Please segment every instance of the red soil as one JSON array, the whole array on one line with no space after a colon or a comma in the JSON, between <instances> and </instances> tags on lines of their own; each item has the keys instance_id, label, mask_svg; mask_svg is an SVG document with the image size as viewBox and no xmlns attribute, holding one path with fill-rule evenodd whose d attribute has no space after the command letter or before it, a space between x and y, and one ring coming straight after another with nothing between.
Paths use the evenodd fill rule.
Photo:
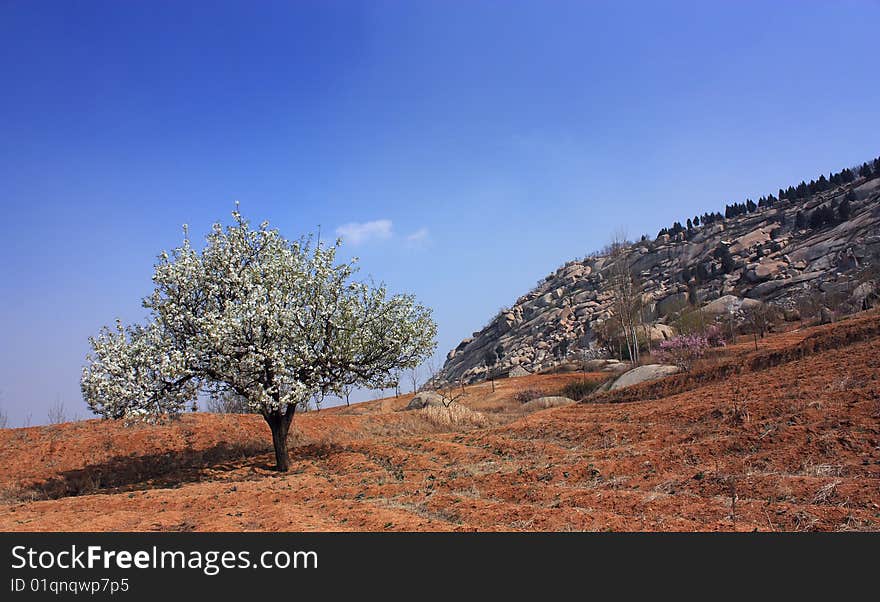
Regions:
<instances>
[{"instance_id":1,"label":"red soil","mask_svg":"<svg viewBox=\"0 0 880 602\"><path fill-rule=\"evenodd\" d=\"M869 312L839 324L774 335L760 342L758 353L750 343L733 346L689 373L598 396L597 401L526 414L513 398L518 389L537 387L551 393L582 374L544 375L498 381L494 394L488 384L468 387L463 404L484 414L480 427L466 418L444 422L419 411L402 411L410 395L298 415L291 441L291 472L274 472L268 429L260 417L194 414L168 425L127 427L97 420L54 426L0 431L0 530L876 530L880 529L880 318Z\"/></svg>"}]
</instances>

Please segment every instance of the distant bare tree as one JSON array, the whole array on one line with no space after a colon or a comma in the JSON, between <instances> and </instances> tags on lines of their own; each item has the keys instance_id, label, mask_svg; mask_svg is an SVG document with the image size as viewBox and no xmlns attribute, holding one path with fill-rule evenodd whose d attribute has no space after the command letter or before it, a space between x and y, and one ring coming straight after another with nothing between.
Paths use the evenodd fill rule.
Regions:
<instances>
[{"instance_id":1,"label":"distant bare tree","mask_svg":"<svg viewBox=\"0 0 880 602\"><path fill-rule=\"evenodd\" d=\"M611 258L610 281L610 287L613 293L612 312L618 323L630 360L635 364L639 364L639 345L638 330L642 320L642 314L641 291L627 261L625 250L628 243L624 232L620 230L614 234L611 242L607 247L608 253Z\"/></svg>"},{"instance_id":2,"label":"distant bare tree","mask_svg":"<svg viewBox=\"0 0 880 602\"><path fill-rule=\"evenodd\" d=\"M460 381L461 387L460 391L457 387L455 383L450 381L443 386L434 391L439 394L445 407L449 407L451 404L456 402L465 395L465 390L463 385L463 381Z\"/></svg>"},{"instance_id":3,"label":"distant bare tree","mask_svg":"<svg viewBox=\"0 0 880 602\"><path fill-rule=\"evenodd\" d=\"M0 406L0 429L7 428L8 424L8 414ZM0 391L0 401L2 401L3 395L2 391Z\"/></svg>"},{"instance_id":4,"label":"distant bare tree","mask_svg":"<svg viewBox=\"0 0 880 602\"><path fill-rule=\"evenodd\" d=\"M493 350L489 350L484 356L484 365L486 369L487 378L490 380L492 388L492 392L495 392L495 369L494 367L498 359L498 354Z\"/></svg>"},{"instance_id":5,"label":"distant bare tree","mask_svg":"<svg viewBox=\"0 0 880 602\"><path fill-rule=\"evenodd\" d=\"M436 358L433 356L424 362L429 374L426 385L432 390L437 388L439 372L438 365Z\"/></svg>"},{"instance_id":6,"label":"distant bare tree","mask_svg":"<svg viewBox=\"0 0 880 602\"><path fill-rule=\"evenodd\" d=\"M247 399L231 390L226 390L218 395L210 397L207 402L207 410L212 413L235 414L245 414L250 413L247 402Z\"/></svg>"},{"instance_id":7,"label":"distant bare tree","mask_svg":"<svg viewBox=\"0 0 880 602\"><path fill-rule=\"evenodd\" d=\"M431 357L426 363L430 373L427 383L429 388L440 396L443 404L447 407L465 395L465 386L463 377L460 377L457 382L451 379L444 380L440 378L440 372L437 366L437 362Z\"/></svg>"},{"instance_id":8,"label":"distant bare tree","mask_svg":"<svg viewBox=\"0 0 880 602\"><path fill-rule=\"evenodd\" d=\"M354 389L354 385L349 383L341 385L336 393L336 394L345 400L346 406L350 406L350 396Z\"/></svg>"},{"instance_id":9,"label":"distant bare tree","mask_svg":"<svg viewBox=\"0 0 880 602\"><path fill-rule=\"evenodd\" d=\"M418 367L415 367L409 370L409 378L413 393L417 392L419 380L419 371Z\"/></svg>"},{"instance_id":10,"label":"distant bare tree","mask_svg":"<svg viewBox=\"0 0 880 602\"><path fill-rule=\"evenodd\" d=\"M64 404L60 397L57 397L53 405L49 408L47 416L49 424L58 424L66 422L67 420Z\"/></svg>"},{"instance_id":11,"label":"distant bare tree","mask_svg":"<svg viewBox=\"0 0 880 602\"><path fill-rule=\"evenodd\" d=\"M399 369L392 372L392 375L394 380L393 384L395 393L395 398L399 398L401 393L401 387L402 371Z\"/></svg>"},{"instance_id":12,"label":"distant bare tree","mask_svg":"<svg viewBox=\"0 0 880 602\"><path fill-rule=\"evenodd\" d=\"M758 349L758 340L764 338L769 331L773 324L779 320L779 310L770 304L764 303L760 303L745 312L745 317L746 323L753 336L754 343L756 352Z\"/></svg>"}]
</instances>

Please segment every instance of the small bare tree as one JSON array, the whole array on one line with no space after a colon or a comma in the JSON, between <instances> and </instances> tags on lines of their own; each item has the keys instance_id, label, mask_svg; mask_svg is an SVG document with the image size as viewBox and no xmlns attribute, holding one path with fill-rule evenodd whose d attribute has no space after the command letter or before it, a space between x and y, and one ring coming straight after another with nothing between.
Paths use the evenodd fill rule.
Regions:
<instances>
[{"instance_id":1,"label":"small bare tree","mask_svg":"<svg viewBox=\"0 0 880 602\"><path fill-rule=\"evenodd\" d=\"M439 371L436 367L437 363L431 358L425 363L431 372L427 381L429 388L435 393L439 395L444 406L448 407L453 403L465 396L465 388L463 376L457 380L441 378Z\"/></svg>"},{"instance_id":2,"label":"small bare tree","mask_svg":"<svg viewBox=\"0 0 880 602\"><path fill-rule=\"evenodd\" d=\"M346 406L350 406L350 396L354 389L354 384L343 384L338 388L337 395L345 400Z\"/></svg>"},{"instance_id":3,"label":"small bare tree","mask_svg":"<svg viewBox=\"0 0 880 602\"><path fill-rule=\"evenodd\" d=\"M395 398L399 398L401 393L401 387L402 371L399 369L392 372L394 390L395 392Z\"/></svg>"},{"instance_id":4,"label":"small bare tree","mask_svg":"<svg viewBox=\"0 0 880 602\"><path fill-rule=\"evenodd\" d=\"M435 390L435 392L440 395L442 402L446 408L453 404L466 395L462 384L461 389L457 388L455 383L450 381L445 384L446 385Z\"/></svg>"},{"instance_id":5,"label":"small bare tree","mask_svg":"<svg viewBox=\"0 0 880 602\"><path fill-rule=\"evenodd\" d=\"M416 393L418 389L419 381L419 371L418 367L412 367L409 372L408 375L412 390L412 393Z\"/></svg>"},{"instance_id":6,"label":"small bare tree","mask_svg":"<svg viewBox=\"0 0 880 602\"><path fill-rule=\"evenodd\" d=\"M761 303L751 308L745 312L745 317L746 323L753 336L755 350L758 351L758 340L764 338L771 327L777 319L778 310L771 305L765 303Z\"/></svg>"},{"instance_id":7,"label":"small bare tree","mask_svg":"<svg viewBox=\"0 0 880 602\"><path fill-rule=\"evenodd\" d=\"M628 243L624 232L620 229L613 237L611 242L608 246L608 251L611 261L609 284L613 295L612 312L619 326L621 335L631 361L635 364L639 364L639 339L638 334L639 326L643 324L642 315L642 297L639 285L630 268L626 251Z\"/></svg>"},{"instance_id":8,"label":"small bare tree","mask_svg":"<svg viewBox=\"0 0 880 602\"><path fill-rule=\"evenodd\" d=\"M60 424L66 422L67 420L64 404L59 395L49 409L47 415L49 424Z\"/></svg>"},{"instance_id":9,"label":"small bare tree","mask_svg":"<svg viewBox=\"0 0 880 602\"><path fill-rule=\"evenodd\" d=\"M428 371L428 378L426 383L428 387L433 390L437 388L438 379L439 371L437 362L435 357L433 356L426 360L425 365Z\"/></svg>"},{"instance_id":10,"label":"small bare tree","mask_svg":"<svg viewBox=\"0 0 880 602\"><path fill-rule=\"evenodd\" d=\"M250 413L248 405L247 399L229 388L216 395L213 395L207 400L206 405L208 412L212 413L229 414L245 414Z\"/></svg>"},{"instance_id":11,"label":"small bare tree","mask_svg":"<svg viewBox=\"0 0 880 602\"><path fill-rule=\"evenodd\" d=\"M325 396L325 395L322 391L318 391L312 394L311 400L314 402L316 410L314 411L319 412Z\"/></svg>"}]
</instances>

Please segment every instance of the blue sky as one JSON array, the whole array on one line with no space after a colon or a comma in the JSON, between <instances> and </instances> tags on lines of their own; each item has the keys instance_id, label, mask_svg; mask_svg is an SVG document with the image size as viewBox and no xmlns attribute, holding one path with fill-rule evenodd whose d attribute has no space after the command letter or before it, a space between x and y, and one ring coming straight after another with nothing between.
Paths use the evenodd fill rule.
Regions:
<instances>
[{"instance_id":1,"label":"blue sky","mask_svg":"<svg viewBox=\"0 0 880 602\"><path fill-rule=\"evenodd\" d=\"M0 196L6 220L0 267L0 402L12 425L46 422L47 407L61 399L70 415L88 416L77 386L89 336L114 319L141 320L155 254L179 243L183 222L199 237L216 220L228 220L235 199L253 221L268 219L291 239L317 228L348 233L347 253L359 255L363 271L397 290L412 292L436 311L441 355L561 264L602 246L619 226L635 237L732 201L756 196L880 155L880 90L876 44L880 2L635 2L36 2L0 1Z\"/></svg>"}]
</instances>

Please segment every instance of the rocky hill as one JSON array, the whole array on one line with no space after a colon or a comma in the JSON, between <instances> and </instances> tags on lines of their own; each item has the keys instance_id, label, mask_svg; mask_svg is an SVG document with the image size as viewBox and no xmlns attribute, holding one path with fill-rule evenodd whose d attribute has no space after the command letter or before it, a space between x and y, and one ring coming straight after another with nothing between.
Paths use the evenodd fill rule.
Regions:
<instances>
[{"instance_id":1,"label":"rocky hill","mask_svg":"<svg viewBox=\"0 0 880 602\"><path fill-rule=\"evenodd\" d=\"M450 351L438 379L442 382L477 382L491 376L500 377L545 371L574 360L608 357L609 353L600 336L603 324L612 316L613 293L609 284L611 274L619 272L621 261L633 277L641 297L646 330L653 341L674 335L674 319L688 307L701 307L707 315L732 315L760 301L776 306L789 319L799 319L798 308L807 299L829 306L844 304L855 307L876 298L876 282L866 278L866 268L876 267L880 256L880 169L867 174L840 185L824 185L825 190L795 198L793 193L769 206L758 207L749 201L749 211L688 228L659 235L656 239L630 243L615 254L603 253L566 263L508 308L499 312L490 323ZM839 207L846 202L846 212Z\"/></svg>"}]
</instances>

